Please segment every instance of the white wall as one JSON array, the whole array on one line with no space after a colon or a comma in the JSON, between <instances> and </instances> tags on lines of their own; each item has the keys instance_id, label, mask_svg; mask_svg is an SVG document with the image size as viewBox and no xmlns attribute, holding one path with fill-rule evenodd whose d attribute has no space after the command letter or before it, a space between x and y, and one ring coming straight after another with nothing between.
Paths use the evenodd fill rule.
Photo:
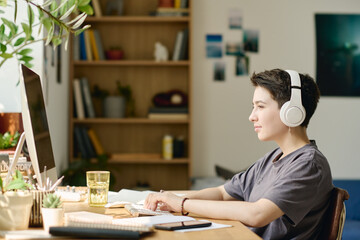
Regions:
<instances>
[{"instance_id":1,"label":"white wall","mask_svg":"<svg viewBox=\"0 0 360 240\"><path fill-rule=\"evenodd\" d=\"M234 73L234 58L226 56L221 60L226 61L226 82L213 82L212 77L213 60L205 58L205 35L211 33L223 34L223 42L232 35L234 30L228 30L228 11L232 8L241 9L243 14L243 25L245 29L256 29L260 30L259 45L259 53L249 53L250 61L250 73L274 68L293 69L315 76L316 61L314 13L360 13L360 4L358 0L304 0L300 1L290 0L275 0L271 1L263 0L254 1L250 0L194 0L193 5L193 64L193 96L193 172L193 176L211 176L215 174L213 165L218 164L234 170L239 170L247 167L275 146L273 143L265 143L258 140L248 119L252 106L251 102L253 90L248 77L236 77ZM360 163L358 155L358 136L360 132L360 98L322 97L308 130L309 137L316 140L319 148L328 157L334 178L360 178Z\"/></svg>"}]
</instances>

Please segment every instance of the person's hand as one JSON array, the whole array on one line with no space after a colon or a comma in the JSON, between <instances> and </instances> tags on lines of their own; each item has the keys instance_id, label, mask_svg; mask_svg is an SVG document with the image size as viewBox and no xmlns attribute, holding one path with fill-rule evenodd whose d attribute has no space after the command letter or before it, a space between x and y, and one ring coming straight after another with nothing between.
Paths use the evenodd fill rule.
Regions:
<instances>
[{"instance_id":1,"label":"person's hand","mask_svg":"<svg viewBox=\"0 0 360 240\"><path fill-rule=\"evenodd\" d=\"M181 212L182 197L180 197L170 192L165 192L161 191L160 193L150 193L145 200L144 205L145 208L155 211L157 208L159 203L160 209L160 210L165 211Z\"/></svg>"}]
</instances>

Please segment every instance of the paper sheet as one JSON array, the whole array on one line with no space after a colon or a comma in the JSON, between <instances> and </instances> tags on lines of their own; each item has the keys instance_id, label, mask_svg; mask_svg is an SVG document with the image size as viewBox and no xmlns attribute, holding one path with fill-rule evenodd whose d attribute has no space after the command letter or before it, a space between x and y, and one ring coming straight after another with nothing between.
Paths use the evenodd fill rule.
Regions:
<instances>
[{"instance_id":1,"label":"paper sheet","mask_svg":"<svg viewBox=\"0 0 360 240\"><path fill-rule=\"evenodd\" d=\"M186 216L163 215L157 215L159 216L139 217L131 218L115 219L114 218L113 223L119 223L117 224L126 223L135 223L142 224L147 226L151 226L155 224L168 223L183 221L186 221L195 220L194 218Z\"/></svg>"},{"instance_id":2,"label":"paper sheet","mask_svg":"<svg viewBox=\"0 0 360 240\"><path fill-rule=\"evenodd\" d=\"M0 236L1 236L6 239L40 239L59 238L53 236L47 232L43 230L21 230L17 231L0 231Z\"/></svg>"}]
</instances>

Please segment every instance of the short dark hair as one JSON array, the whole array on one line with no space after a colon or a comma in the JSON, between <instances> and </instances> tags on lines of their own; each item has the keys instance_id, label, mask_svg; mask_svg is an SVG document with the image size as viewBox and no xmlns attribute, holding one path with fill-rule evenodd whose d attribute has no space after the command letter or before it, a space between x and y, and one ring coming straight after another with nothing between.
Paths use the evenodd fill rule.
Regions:
<instances>
[{"instance_id":1,"label":"short dark hair","mask_svg":"<svg viewBox=\"0 0 360 240\"><path fill-rule=\"evenodd\" d=\"M291 94L291 84L290 75L286 71L279 69L274 69L258 73L257 74L254 72L250 79L253 85L262 87L268 90L271 94L273 99L277 102L280 110L282 105L286 102L290 100ZM320 92L318 87L314 79L307 74L300 74L299 72L301 83L301 90L302 104L305 109L306 113L306 117L301 126L307 127L311 118L315 112L320 96Z\"/></svg>"}]
</instances>

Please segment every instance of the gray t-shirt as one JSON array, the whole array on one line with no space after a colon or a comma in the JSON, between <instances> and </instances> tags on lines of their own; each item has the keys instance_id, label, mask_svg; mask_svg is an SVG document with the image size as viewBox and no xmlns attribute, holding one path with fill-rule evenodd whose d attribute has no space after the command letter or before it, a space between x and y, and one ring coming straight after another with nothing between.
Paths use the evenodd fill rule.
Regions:
<instances>
[{"instance_id":1,"label":"gray t-shirt","mask_svg":"<svg viewBox=\"0 0 360 240\"><path fill-rule=\"evenodd\" d=\"M224 186L228 194L237 199L252 202L254 202L262 198L268 199L277 205L285 214L262 228L249 228L264 239L316 239L321 230L321 224L325 212L328 206L331 190L333 189L332 178L330 168L326 158L317 148L315 141L310 143L280 159L279 158L282 154L281 149L278 148L268 153L256 162L247 170L236 175L228 182Z\"/></svg>"}]
</instances>

